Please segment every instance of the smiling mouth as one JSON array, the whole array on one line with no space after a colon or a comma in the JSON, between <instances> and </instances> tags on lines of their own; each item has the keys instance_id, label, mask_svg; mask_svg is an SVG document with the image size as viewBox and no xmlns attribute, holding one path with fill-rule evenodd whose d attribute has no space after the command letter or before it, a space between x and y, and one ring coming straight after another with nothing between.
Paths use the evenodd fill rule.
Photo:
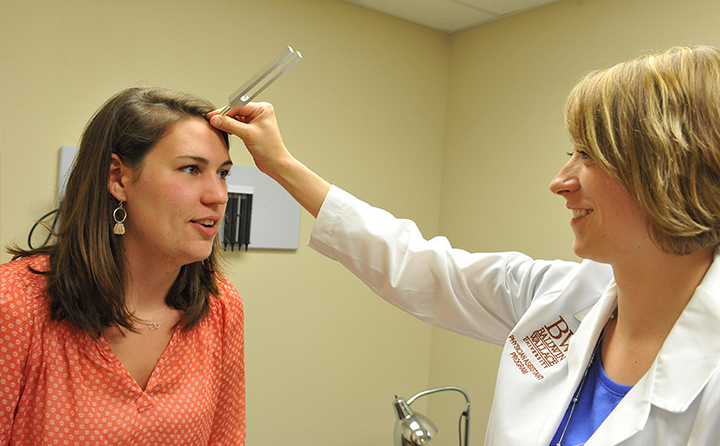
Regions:
<instances>
[{"instance_id":1,"label":"smiling mouth","mask_svg":"<svg viewBox=\"0 0 720 446\"><path fill-rule=\"evenodd\" d=\"M216 223L212 220L200 220L195 222L205 227L210 228L214 226L215 224Z\"/></svg>"},{"instance_id":2,"label":"smiling mouth","mask_svg":"<svg viewBox=\"0 0 720 446\"><path fill-rule=\"evenodd\" d=\"M574 218L578 218L583 217L593 212L593 210L591 209L572 209L572 217Z\"/></svg>"}]
</instances>

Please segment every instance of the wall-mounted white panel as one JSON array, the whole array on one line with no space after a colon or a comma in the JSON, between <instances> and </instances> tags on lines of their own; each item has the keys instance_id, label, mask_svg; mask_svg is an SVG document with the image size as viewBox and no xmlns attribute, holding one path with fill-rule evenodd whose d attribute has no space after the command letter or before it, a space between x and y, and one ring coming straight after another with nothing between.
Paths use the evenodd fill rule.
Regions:
<instances>
[{"instance_id":1,"label":"wall-mounted white panel","mask_svg":"<svg viewBox=\"0 0 720 446\"><path fill-rule=\"evenodd\" d=\"M60 146L59 153L58 186L57 191L57 206L59 207L64 195L68 177L78 150L78 148L73 146L64 146Z\"/></svg>"},{"instance_id":2,"label":"wall-mounted white panel","mask_svg":"<svg viewBox=\"0 0 720 446\"><path fill-rule=\"evenodd\" d=\"M301 207L285 190L269 177L253 166L234 165L227 179L228 187L237 186L251 186L253 193L252 216L249 249L298 249L301 211Z\"/></svg>"}]
</instances>

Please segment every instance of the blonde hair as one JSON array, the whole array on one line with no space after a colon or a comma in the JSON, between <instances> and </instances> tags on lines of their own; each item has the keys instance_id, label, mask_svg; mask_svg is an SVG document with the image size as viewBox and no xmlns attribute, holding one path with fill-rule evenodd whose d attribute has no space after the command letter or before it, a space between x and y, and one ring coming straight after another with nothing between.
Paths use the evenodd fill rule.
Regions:
<instances>
[{"instance_id":1,"label":"blonde hair","mask_svg":"<svg viewBox=\"0 0 720 446\"><path fill-rule=\"evenodd\" d=\"M664 252L680 255L720 245L720 50L706 46L678 47L625 62L608 69L590 73L575 86L566 103L565 113L567 128L573 144L593 158L606 173L622 184L648 215L650 236Z\"/></svg>"}]
</instances>

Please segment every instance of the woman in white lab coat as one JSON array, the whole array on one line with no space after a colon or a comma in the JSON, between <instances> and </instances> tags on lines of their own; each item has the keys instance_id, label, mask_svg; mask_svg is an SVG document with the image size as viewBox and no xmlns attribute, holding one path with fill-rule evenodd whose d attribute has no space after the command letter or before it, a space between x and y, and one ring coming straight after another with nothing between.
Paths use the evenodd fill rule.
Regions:
<instances>
[{"instance_id":1,"label":"woman in white lab coat","mask_svg":"<svg viewBox=\"0 0 720 446\"><path fill-rule=\"evenodd\" d=\"M214 126L242 137L258 167L285 187L317 219L309 246L347 266L383 298L433 325L504 346L485 445L718 445L720 436L720 262L714 262L720 238L720 51L710 47L677 48L633 60L588 75L573 89L566 106L567 127L574 147L569 159L549 188L566 199L575 236L573 248L583 263L533 260L520 253L474 254L452 248L443 237L424 240L414 224L367 205L323 180L291 156L283 144L270 104L253 104L210 119Z\"/></svg>"}]
</instances>

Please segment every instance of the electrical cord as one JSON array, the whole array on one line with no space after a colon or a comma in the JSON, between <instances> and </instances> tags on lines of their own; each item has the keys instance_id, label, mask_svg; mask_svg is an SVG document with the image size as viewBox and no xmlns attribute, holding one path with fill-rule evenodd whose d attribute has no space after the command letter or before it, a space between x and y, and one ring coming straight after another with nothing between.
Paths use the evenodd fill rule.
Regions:
<instances>
[{"instance_id":1,"label":"electrical cord","mask_svg":"<svg viewBox=\"0 0 720 446\"><path fill-rule=\"evenodd\" d=\"M463 446L462 429L462 422L463 418L468 416L468 413L469 412L465 411L460 415L458 423L459 444L458 445Z\"/></svg>"},{"instance_id":2,"label":"electrical cord","mask_svg":"<svg viewBox=\"0 0 720 446\"><path fill-rule=\"evenodd\" d=\"M58 221L60 209L58 208L52 211L48 212L35 222L30 231L28 237L28 245L30 249L37 249L32 245L32 240L33 234L39 225L41 225L47 229L48 229L48 235L43 243L39 247L45 246L53 235L56 235L56 229L55 227ZM43 224L44 220L51 216L51 215L56 214L50 226Z\"/></svg>"}]
</instances>

